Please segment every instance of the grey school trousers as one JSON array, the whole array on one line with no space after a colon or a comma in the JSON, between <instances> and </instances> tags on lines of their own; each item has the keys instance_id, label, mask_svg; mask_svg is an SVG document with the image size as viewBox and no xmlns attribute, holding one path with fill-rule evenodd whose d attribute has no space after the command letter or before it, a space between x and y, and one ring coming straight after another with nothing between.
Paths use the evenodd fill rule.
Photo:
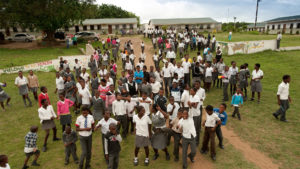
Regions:
<instances>
[{"instance_id":1,"label":"grey school trousers","mask_svg":"<svg viewBox=\"0 0 300 169\"><path fill-rule=\"evenodd\" d=\"M219 142L219 146L222 146L223 144L223 137L221 127L221 125L218 125L216 129L216 134L218 138Z\"/></svg>"},{"instance_id":2,"label":"grey school trousers","mask_svg":"<svg viewBox=\"0 0 300 169\"><path fill-rule=\"evenodd\" d=\"M120 129L122 125L122 137L125 138L126 138L128 132L127 128L128 124L128 120L127 115L117 115L116 118L116 120L120 122L120 123L121 124L117 125L117 129L120 133Z\"/></svg>"},{"instance_id":3,"label":"grey school trousers","mask_svg":"<svg viewBox=\"0 0 300 169\"><path fill-rule=\"evenodd\" d=\"M223 83L223 99L224 101L228 101L228 87L229 83Z\"/></svg>"},{"instance_id":4,"label":"grey school trousers","mask_svg":"<svg viewBox=\"0 0 300 169\"><path fill-rule=\"evenodd\" d=\"M172 79L172 77L164 77L163 80L164 80L165 88L165 93L166 97L168 97L168 93L170 92L168 92L171 85Z\"/></svg>"},{"instance_id":5,"label":"grey school trousers","mask_svg":"<svg viewBox=\"0 0 300 169\"><path fill-rule=\"evenodd\" d=\"M82 168L84 163L84 159L86 159L86 161L85 166L88 167L90 166L91 157L92 141L92 135L91 135L87 137L81 136L79 136L80 143L81 145L82 153L80 159L79 168Z\"/></svg>"},{"instance_id":6,"label":"grey school trousers","mask_svg":"<svg viewBox=\"0 0 300 169\"><path fill-rule=\"evenodd\" d=\"M191 159L194 159L194 157L196 154L196 144L195 139L196 138L192 137L190 139L183 137L182 138L182 153L183 167L184 169L187 168L187 157L190 156ZM188 147L190 144L191 152L189 155L187 154Z\"/></svg>"},{"instance_id":7,"label":"grey school trousers","mask_svg":"<svg viewBox=\"0 0 300 169\"><path fill-rule=\"evenodd\" d=\"M200 139L201 124L201 116L202 114L198 116L194 116L193 119L196 132L196 136L195 139L196 145L199 145Z\"/></svg>"},{"instance_id":8,"label":"grey school trousers","mask_svg":"<svg viewBox=\"0 0 300 169\"><path fill-rule=\"evenodd\" d=\"M119 153L112 153L114 154L109 154L109 160L108 169L117 169L118 168L119 160Z\"/></svg>"},{"instance_id":9,"label":"grey school trousers","mask_svg":"<svg viewBox=\"0 0 300 169\"><path fill-rule=\"evenodd\" d=\"M69 162L69 158L72 153L72 155L74 161L78 161L78 157L76 153L76 145L77 144L73 143L72 144L66 147L65 148L65 162L69 163L67 162Z\"/></svg>"},{"instance_id":10,"label":"grey school trousers","mask_svg":"<svg viewBox=\"0 0 300 169\"><path fill-rule=\"evenodd\" d=\"M277 116L281 115L280 120L286 120L286 112L289 108L289 101L287 100L280 100L281 105L280 106L280 107L274 114Z\"/></svg>"}]
</instances>

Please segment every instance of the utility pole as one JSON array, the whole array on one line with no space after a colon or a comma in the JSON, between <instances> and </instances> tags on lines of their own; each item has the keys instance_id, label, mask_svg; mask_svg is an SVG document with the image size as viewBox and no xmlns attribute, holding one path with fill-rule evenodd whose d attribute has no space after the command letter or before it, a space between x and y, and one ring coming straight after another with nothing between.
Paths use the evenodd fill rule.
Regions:
<instances>
[{"instance_id":1,"label":"utility pole","mask_svg":"<svg viewBox=\"0 0 300 169\"><path fill-rule=\"evenodd\" d=\"M257 0L256 11L255 23L254 27L256 31L257 19L258 12L259 2L262 0Z\"/></svg>"},{"instance_id":2,"label":"utility pole","mask_svg":"<svg viewBox=\"0 0 300 169\"><path fill-rule=\"evenodd\" d=\"M236 21L237 17L234 17L234 32L236 29Z\"/></svg>"}]
</instances>

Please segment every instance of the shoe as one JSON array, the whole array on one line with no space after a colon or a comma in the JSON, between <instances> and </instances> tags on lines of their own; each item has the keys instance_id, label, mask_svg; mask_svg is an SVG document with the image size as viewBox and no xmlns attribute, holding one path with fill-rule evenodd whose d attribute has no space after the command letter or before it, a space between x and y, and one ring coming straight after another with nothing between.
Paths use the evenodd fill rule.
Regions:
<instances>
[{"instance_id":1,"label":"shoe","mask_svg":"<svg viewBox=\"0 0 300 169\"><path fill-rule=\"evenodd\" d=\"M26 169L30 167L26 165L25 167L24 165L22 169Z\"/></svg>"},{"instance_id":2,"label":"shoe","mask_svg":"<svg viewBox=\"0 0 300 169\"><path fill-rule=\"evenodd\" d=\"M277 119L278 119L278 117L275 113L271 114Z\"/></svg>"},{"instance_id":3,"label":"shoe","mask_svg":"<svg viewBox=\"0 0 300 169\"><path fill-rule=\"evenodd\" d=\"M156 160L159 156L159 154L155 154L153 157L153 160Z\"/></svg>"},{"instance_id":4,"label":"shoe","mask_svg":"<svg viewBox=\"0 0 300 169\"><path fill-rule=\"evenodd\" d=\"M233 118L236 118L234 117L236 116L232 115Z\"/></svg>"},{"instance_id":5,"label":"shoe","mask_svg":"<svg viewBox=\"0 0 300 169\"><path fill-rule=\"evenodd\" d=\"M86 166L85 169L91 169L91 166Z\"/></svg>"},{"instance_id":6,"label":"shoe","mask_svg":"<svg viewBox=\"0 0 300 169\"><path fill-rule=\"evenodd\" d=\"M42 151L45 152L47 151L47 147L45 146L43 146Z\"/></svg>"},{"instance_id":7,"label":"shoe","mask_svg":"<svg viewBox=\"0 0 300 169\"><path fill-rule=\"evenodd\" d=\"M288 122L288 120L284 119L286 120L279 120L283 122Z\"/></svg>"},{"instance_id":8,"label":"shoe","mask_svg":"<svg viewBox=\"0 0 300 169\"><path fill-rule=\"evenodd\" d=\"M40 166L40 164L39 164L35 161L33 161L32 164L32 166Z\"/></svg>"},{"instance_id":9,"label":"shoe","mask_svg":"<svg viewBox=\"0 0 300 169\"><path fill-rule=\"evenodd\" d=\"M203 154L207 154L207 151L201 150L200 149L200 153Z\"/></svg>"},{"instance_id":10,"label":"shoe","mask_svg":"<svg viewBox=\"0 0 300 169\"><path fill-rule=\"evenodd\" d=\"M64 165L68 165L69 163L70 162L65 162Z\"/></svg>"},{"instance_id":11,"label":"shoe","mask_svg":"<svg viewBox=\"0 0 300 169\"><path fill-rule=\"evenodd\" d=\"M58 141L62 139L59 138L53 138L53 141Z\"/></svg>"},{"instance_id":12,"label":"shoe","mask_svg":"<svg viewBox=\"0 0 300 169\"><path fill-rule=\"evenodd\" d=\"M254 98L251 98L250 101L254 101Z\"/></svg>"},{"instance_id":13,"label":"shoe","mask_svg":"<svg viewBox=\"0 0 300 169\"><path fill-rule=\"evenodd\" d=\"M31 104L30 102L29 107L32 107L32 103Z\"/></svg>"},{"instance_id":14,"label":"shoe","mask_svg":"<svg viewBox=\"0 0 300 169\"><path fill-rule=\"evenodd\" d=\"M144 162L144 165L147 166L149 165L149 159L147 157Z\"/></svg>"},{"instance_id":15,"label":"shoe","mask_svg":"<svg viewBox=\"0 0 300 169\"><path fill-rule=\"evenodd\" d=\"M170 159L170 155L168 154L166 154L166 160L169 161Z\"/></svg>"},{"instance_id":16,"label":"shoe","mask_svg":"<svg viewBox=\"0 0 300 169\"><path fill-rule=\"evenodd\" d=\"M216 161L216 156L215 155L211 157L213 161Z\"/></svg>"},{"instance_id":17,"label":"shoe","mask_svg":"<svg viewBox=\"0 0 300 169\"><path fill-rule=\"evenodd\" d=\"M179 160L179 157L175 157L174 160L176 162L180 161Z\"/></svg>"},{"instance_id":18,"label":"shoe","mask_svg":"<svg viewBox=\"0 0 300 169\"><path fill-rule=\"evenodd\" d=\"M194 163L195 162L192 156L190 155L192 154L188 154L188 156L191 162Z\"/></svg>"},{"instance_id":19,"label":"shoe","mask_svg":"<svg viewBox=\"0 0 300 169\"><path fill-rule=\"evenodd\" d=\"M224 149L224 146L223 145L219 145L220 149Z\"/></svg>"},{"instance_id":20,"label":"shoe","mask_svg":"<svg viewBox=\"0 0 300 169\"><path fill-rule=\"evenodd\" d=\"M133 160L135 161L133 162L135 167L136 166L138 165L138 159L137 158Z\"/></svg>"}]
</instances>

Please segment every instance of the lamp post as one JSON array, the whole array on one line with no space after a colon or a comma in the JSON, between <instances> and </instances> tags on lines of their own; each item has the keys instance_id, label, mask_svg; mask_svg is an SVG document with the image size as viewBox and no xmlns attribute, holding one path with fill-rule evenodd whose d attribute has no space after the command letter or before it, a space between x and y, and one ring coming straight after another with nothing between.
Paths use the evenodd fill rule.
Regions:
<instances>
[{"instance_id":1,"label":"lamp post","mask_svg":"<svg viewBox=\"0 0 300 169\"><path fill-rule=\"evenodd\" d=\"M237 17L233 17L234 21L234 30L236 30L236 21Z\"/></svg>"}]
</instances>

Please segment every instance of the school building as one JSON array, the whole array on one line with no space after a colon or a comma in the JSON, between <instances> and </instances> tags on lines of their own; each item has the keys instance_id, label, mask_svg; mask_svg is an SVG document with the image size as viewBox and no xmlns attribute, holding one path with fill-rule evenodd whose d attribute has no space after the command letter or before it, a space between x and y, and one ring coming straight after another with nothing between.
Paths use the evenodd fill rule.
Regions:
<instances>
[{"instance_id":1,"label":"school building","mask_svg":"<svg viewBox=\"0 0 300 169\"><path fill-rule=\"evenodd\" d=\"M258 23L257 22L256 27L254 23L248 25L247 27L247 31L254 31L265 32L265 27L266 23L264 22L260 22L262 23Z\"/></svg>"},{"instance_id":2,"label":"school building","mask_svg":"<svg viewBox=\"0 0 300 169\"><path fill-rule=\"evenodd\" d=\"M148 29L158 29L164 27L162 26L166 26L168 28L176 29L177 31L181 31L186 29L189 30L193 29L202 32L206 31L210 32L217 31L221 31L222 25L222 23L215 20L211 18L207 17L208 18L181 18L161 19L151 19L148 24Z\"/></svg>"},{"instance_id":3,"label":"school building","mask_svg":"<svg viewBox=\"0 0 300 169\"><path fill-rule=\"evenodd\" d=\"M293 16L281 17L266 21L266 25L265 26L266 31L270 34L276 34L279 32L290 34L299 34L300 32L300 15L297 15Z\"/></svg>"}]
</instances>

